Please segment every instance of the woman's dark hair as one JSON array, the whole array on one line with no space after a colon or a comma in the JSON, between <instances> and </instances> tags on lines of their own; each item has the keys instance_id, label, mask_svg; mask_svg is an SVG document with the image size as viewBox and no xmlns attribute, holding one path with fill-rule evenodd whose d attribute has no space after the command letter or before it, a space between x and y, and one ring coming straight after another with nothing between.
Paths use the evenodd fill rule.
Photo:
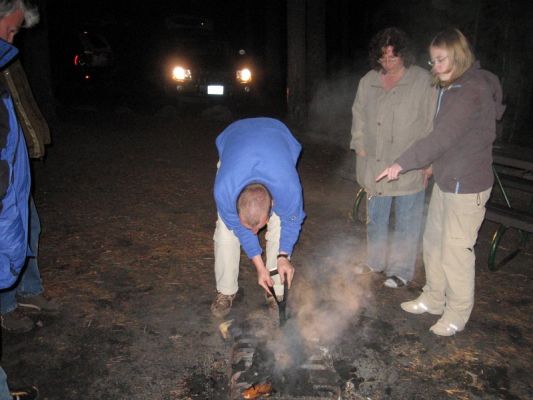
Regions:
<instances>
[{"instance_id":1,"label":"woman's dark hair","mask_svg":"<svg viewBox=\"0 0 533 400\"><path fill-rule=\"evenodd\" d=\"M395 27L389 27L378 32L371 40L369 46L369 60L371 68L378 71L382 69L382 67L378 60L383 57L383 49L389 46L392 46L394 55L402 58L404 66L407 68L416 62L411 42L408 35L403 31Z\"/></svg>"}]
</instances>

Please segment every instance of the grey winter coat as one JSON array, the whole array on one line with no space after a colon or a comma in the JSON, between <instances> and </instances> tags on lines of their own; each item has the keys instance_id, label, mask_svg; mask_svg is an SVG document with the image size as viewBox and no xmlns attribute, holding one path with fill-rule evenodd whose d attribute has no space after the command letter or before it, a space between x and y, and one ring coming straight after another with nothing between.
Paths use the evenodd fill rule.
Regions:
<instances>
[{"instance_id":1,"label":"grey winter coat","mask_svg":"<svg viewBox=\"0 0 533 400\"><path fill-rule=\"evenodd\" d=\"M369 72L360 80L352 111L353 116L350 148L358 152L365 149L367 157L357 156L356 163L357 182L371 195L395 196L412 194L424 190L422 171L412 171L402 175L399 180L388 182L384 180L375 183L376 176L406 150L412 144L430 132L435 111L436 90L431 85L431 77L429 72L417 66L407 68L404 75L395 87L387 91L383 88L378 71L373 70Z\"/></svg>"}]
</instances>

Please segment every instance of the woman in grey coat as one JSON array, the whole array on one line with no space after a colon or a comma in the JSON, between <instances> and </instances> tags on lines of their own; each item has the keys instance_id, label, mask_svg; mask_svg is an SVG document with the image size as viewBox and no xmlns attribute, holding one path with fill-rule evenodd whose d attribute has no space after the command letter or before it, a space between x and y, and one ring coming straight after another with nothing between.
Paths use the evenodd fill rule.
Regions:
<instances>
[{"instance_id":1,"label":"woman in grey coat","mask_svg":"<svg viewBox=\"0 0 533 400\"><path fill-rule=\"evenodd\" d=\"M408 37L404 32L396 28L387 28L377 33L371 41L369 55L372 68L360 81L353 107L352 140L350 146L356 153L356 171L358 184L364 188L367 196L367 262L356 266L356 273L372 272L382 272L386 274L385 286L395 288L403 286L413 278L425 199L425 181L423 171L412 171L403 175L395 183L375 182L375 176L393 161L415 141L427 135L431 129L435 106L436 90L431 84L431 76L428 71L413 64L415 60ZM395 223L389 238L389 221L392 207L394 207Z\"/></svg>"}]
</instances>

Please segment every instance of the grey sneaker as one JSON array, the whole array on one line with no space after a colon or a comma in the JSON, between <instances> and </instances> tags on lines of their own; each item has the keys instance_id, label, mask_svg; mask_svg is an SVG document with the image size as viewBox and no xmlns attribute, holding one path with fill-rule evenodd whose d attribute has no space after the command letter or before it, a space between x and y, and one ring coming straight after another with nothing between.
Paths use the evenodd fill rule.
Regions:
<instances>
[{"instance_id":1,"label":"grey sneaker","mask_svg":"<svg viewBox=\"0 0 533 400\"><path fill-rule=\"evenodd\" d=\"M39 393L37 388L33 386L31 387L15 390L11 390L10 393L12 400L34 400L38 399L38 397Z\"/></svg>"},{"instance_id":2,"label":"grey sneaker","mask_svg":"<svg viewBox=\"0 0 533 400\"><path fill-rule=\"evenodd\" d=\"M17 300L19 306L33 309L39 311L51 312L55 312L59 311L59 304L53 300L46 298L44 295L40 294L39 295L28 297L19 297Z\"/></svg>"},{"instance_id":3,"label":"grey sneaker","mask_svg":"<svg viewBox=\"0 0 533 400\"><path fill-rule=\"evenodd\" d=\"M229 313L231 309L232 303L236 296L236 294L229 295L225 295L217 291L217 294L211 306L211 310L212 314L216 317L221 318L225 316Z\"/></svg>"},{"instance_id":4,"label":"grey sneaker","mask_svg":"<svg viewBox=\"0 0 533 400\"><path fill-rule=\"evenodd\" d=\"M354 269L354 273L357 275L364 275L376 272L373 268L368 265L364 263L360 263L360 264L355 265Z\"/></svg>"},{"instance_id":5,"label":"grey sneaker","mask_svg":"<svg viewBox=\"0 0 533 400\"><path fill-rule=\"evenodd\" d=\"M16 309L1 316L1 325L3 329L14 332L23 333L31 331L34 327L34 323L29 317L24 315L20 310Z\"/></svg>"}]
</instances>

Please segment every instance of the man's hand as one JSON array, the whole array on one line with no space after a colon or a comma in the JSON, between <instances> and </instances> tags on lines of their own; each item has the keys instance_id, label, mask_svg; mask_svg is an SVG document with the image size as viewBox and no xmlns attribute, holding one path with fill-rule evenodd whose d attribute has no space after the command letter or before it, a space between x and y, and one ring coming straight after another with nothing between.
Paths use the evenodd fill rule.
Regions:
<instances>
[{"instance_id":1,"label":"man's hand","mask_svg":"<svg viewBox=\"0 0 533 400\"><path fill-rule=\"evenodd\" d=\"M356 150L356 155L359 157L367 157L367 153L366 150L362 149L357 151Z\"/></svg>"},{"instance_id":2,"label":"man's hand","mask_svg":"<svg viewBox=\"0 0 533 400\"><path fill-rule=\"evenodd\" d=\"M269 287L273 287L274 283L271 278L269 272L266 268L262 268L264 269L257 270L258 276L258 284L265 289L265 290L269 295L271 292L269 288Z\"/></svg>"},{"instance_id":3,"label":"man's hand","mask_svg":"<svg viewBox=\"0 0 533 400\"><path fill-rule=\"evenodd\" d=\"M295 270L294 269L294 268L288 259L289 258L281 257L277 259L277 268L281 279L281 283L284 284L286 280L288 288L290 289Z\"/></svg>"},{"instance_id":4,"label":"man's hand","mask_svg":"<svg viewBox=\"0 0 533 400\"><path fill-rule=\"evenodd\" d=\"M270 274L263 261L261 255L258 255L252 258L252 262L256 268L258 279L258 284L265 289L266 293L270 293L269 287L273 287L274 283L271 278Z\"/></svg>"},{"instance_id":5,"label":"man's hand","mask_svg":"<svg viewBox=\"0 0 533 400\"><path fill-rule=\"evenodd\" d=\"M400 172L404 169L397 163L396 163L386 168L376 179L376 183L385 177L389 178L387 180L389 181L398 179Z\"/></svg>"}]
</instances>

